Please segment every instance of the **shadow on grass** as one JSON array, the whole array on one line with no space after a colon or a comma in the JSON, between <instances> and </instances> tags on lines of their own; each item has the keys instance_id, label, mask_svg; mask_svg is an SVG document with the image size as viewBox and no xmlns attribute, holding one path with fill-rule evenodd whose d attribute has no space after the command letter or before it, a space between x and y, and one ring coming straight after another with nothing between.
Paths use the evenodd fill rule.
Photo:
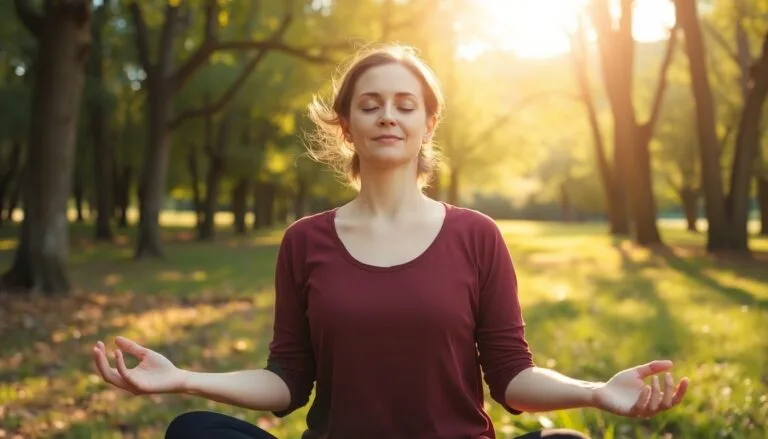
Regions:
<instances>
[{"instance_id":1,"label":"shadow on grass","mask_svg":"<svg viewBox=\"0 0 768 439\"><path fill-rule=\"evenodd\" d=\"M755 306L763 310L768 309L768 299L755 297L753 294L740 288L729 286L725 286L703 272L704 261L688 260L678 256L668 248L656 250L656 254L665 260L668 266L684 274L698 283L720 294L724 297L736 303L744 305ZM746 270L739 270L738 275L744 276ZM762 281L762 278L756 279Z\"/></svg>"},{"instance_id":2,"label":"shadow on grass","mask_svg":"<svg viewBox=\"0 0 768 439\"><path fill-rule=\"evenodd\" d=\"M271 336L272 306L257 303L270 301L255 297L251 302L219 299L215 301L189 300L185 305L171 301L153 302L136 295L132 300L108 305L115 308L109 314L117 317L140 316L129 324L116 324L114 319L100 319L96 332L55 344L47 340L30 338L30 347L42 342L50 344L54 354L45 358L35 357L34 347L22 351L28 362L21 375L11 376L6 373L0 384L8 389L21 380L45 382L43 389L37 388L31 397L12 401L6 413L9 417L3 424L12 433L15 424L24 437L48 437L52 430L38 431L40 424L57 418L71 421L66 427L58 429L55 438L98 437L119 432L129 437L143 428L152 427L161 432L173 417L187 410L209 408L208 402L201 399L176 396L150 397L146 396L136 397L116 389L92 377L96 373L91 364L90 350L97 340L104 340L110 352L114 349L113 336L125 334L142 344L165 355L178 366L186 369L214 372L259 368L264 366ZM158 322L161 326L150 336L138 336L144 322ZM77 408L88 414L83 420L69 415ZM199 310L183 319L177 318L185 310ZM3 357L14 352L10 346L3 346ZM77 327L77 321L66 323ZM206 312L218 314L206 317Z\"/></svg>"},{"instance_id":3,"label":"shadow on grass","mask_svg":"<svg viewBox=\"0 0 768 439\"><path fill-rule=\"evenodd\" d=\"M745 256L720 254L716 255L706 255L702 249L693 249L682 247L656 246L649 249L653 256L643 261L635 260L625 245L627 241L617 238L613 238L613 246L621 256L623 270L628 273L648 268L660 268L667 266L690 278L697 283L718 293L725 298L740 305L754 306L763 310L768 309L768 298L757 297L749 292L737 287L723 285L704 271L711 268L742 278L746 278L759 282L768 282L768 265L758 258ZM679 250L689 254L683 257L678 254Z\"/></svg>"}]
</instances>

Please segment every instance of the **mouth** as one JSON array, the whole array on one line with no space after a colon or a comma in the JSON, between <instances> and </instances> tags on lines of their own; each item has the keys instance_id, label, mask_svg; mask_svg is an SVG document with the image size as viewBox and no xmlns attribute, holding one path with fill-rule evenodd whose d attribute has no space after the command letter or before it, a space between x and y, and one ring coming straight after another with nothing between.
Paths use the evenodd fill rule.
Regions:
<instances>
[{"instance_id":1,"label":"mouth","mask_svg":"<svg viewBox=\"0 0 768 439\"><path fill-rule=\"evenodd\" d=\"M373 140L380 141L392 141L401 140L404 138L394 135L382 135L374 138Z\"/></svg>"}]
</instances>

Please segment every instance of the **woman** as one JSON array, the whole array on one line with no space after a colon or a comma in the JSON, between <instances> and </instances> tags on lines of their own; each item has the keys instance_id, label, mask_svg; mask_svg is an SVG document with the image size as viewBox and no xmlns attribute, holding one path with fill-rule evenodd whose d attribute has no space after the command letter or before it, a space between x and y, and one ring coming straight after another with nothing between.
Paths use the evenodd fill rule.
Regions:
<instances>
[{"instance_id":1,"label":"woman","mask_svg":"<svg viewBox=\"0 0 768 439\"><path fill-rule=\"evenodd\" d=\"M391 46L361 53L343 75L330 108L315 99L309 112L319 129L312 155L342 171L358 189L358 197L341 207L296 221L286 229L277 260L274 335L266 368L228 373L198 373L179 369L161 355L122 337L117 337L116 368L111 368L103 342L94 348L94 361L106 382L134 393L181 392L255 410L271 411L280 418L307 404L313 387L316 393L306 419L308 428L302 438L495 438L494 428L483 407L483 379L493 399L511 413L590 407L632 417L647 417L678 404L686 392L686 378L674 385L670 361L655 361L620 372L604 384L578 381L551 370L535 367L525 338L514 269L507 247L494 221L478 212L434 201L421 193L436 163L431 141L441 115L442 97L433 74L409 48ZM269 433L240 420L211 412L191 412L178 416L167 429L166 438L273 438ZM582 438L580 433L561 430L533 432L523 437ZM123 351L142 360L136 368L126 369Z\"/></svg>"}]
</instances>

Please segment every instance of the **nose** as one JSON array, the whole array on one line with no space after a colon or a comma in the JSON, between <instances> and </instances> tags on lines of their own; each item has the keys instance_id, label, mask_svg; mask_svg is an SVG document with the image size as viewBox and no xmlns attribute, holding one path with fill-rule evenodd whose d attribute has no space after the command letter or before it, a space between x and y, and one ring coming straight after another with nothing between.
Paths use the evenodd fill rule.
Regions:
<instances>
[{"instance_id":1,"label":"nose","mask_svg":"<svg viewBox=\"0 0 768 439\"><path fill-rule=\"evenodd\" d=\"M378 125L382 127L392 127L396 126L396 122L392 115L392 111L391 106L387 105L378 121Z\"/></svg>"},{"instance_id":2,"label":"nose","mask_svg":"<svg viewBox=\"0 0 768 439\"><path fill-rule=\"evenodd\" d=\"M392 127L396 126L396 124L395 120L388 116L383 116L378 120L378 125L382 127Z\"/></svg>"}]
</instances>

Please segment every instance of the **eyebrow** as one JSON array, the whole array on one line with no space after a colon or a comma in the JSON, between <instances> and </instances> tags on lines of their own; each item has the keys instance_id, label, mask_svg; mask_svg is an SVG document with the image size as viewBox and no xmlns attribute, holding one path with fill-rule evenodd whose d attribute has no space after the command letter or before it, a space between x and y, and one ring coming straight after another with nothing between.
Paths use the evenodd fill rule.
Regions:
<instances>
[{"instance_id":1,"label":"eyebrow","mask_svg":"<svg viewBox=\"0 0 768 439\"><path fill-rule=\"evenodd\" d=\"M415 98L418 97L414 94L409 92L398 92L394 94L397 97L413 97ZM381 97L381 94L376 92L365 92L367 93L362 93L361 92L360 97Z\"/></svg>"}]
</instances>

